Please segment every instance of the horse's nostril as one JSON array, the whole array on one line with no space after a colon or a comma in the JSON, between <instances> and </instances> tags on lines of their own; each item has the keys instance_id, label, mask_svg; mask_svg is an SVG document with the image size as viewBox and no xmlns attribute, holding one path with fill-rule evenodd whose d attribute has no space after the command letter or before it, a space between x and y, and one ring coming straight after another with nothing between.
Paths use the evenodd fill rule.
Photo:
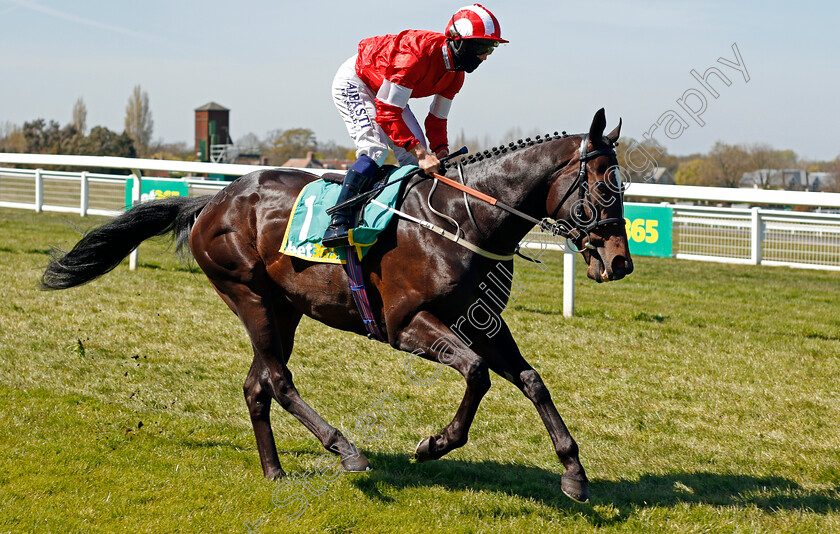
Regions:
<instances>
[{"instance_id":1,"label":"horse's nostril","mask_svg":"<svg viewBox=\"0 0 840 534\"><path fill-rule=\"evenodd\" d=\"M632 262L628 261L625 257L619 255L614 258L611 265L613 273L620 276L624 276L630 274L633 270Z\"/></svg>"}]
</instances>

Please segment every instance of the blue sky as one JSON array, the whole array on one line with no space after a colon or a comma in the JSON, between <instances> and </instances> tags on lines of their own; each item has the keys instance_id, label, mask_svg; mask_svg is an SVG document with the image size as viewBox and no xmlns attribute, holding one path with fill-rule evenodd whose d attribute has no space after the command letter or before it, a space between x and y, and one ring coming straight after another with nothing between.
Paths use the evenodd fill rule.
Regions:
<instances>
[{"instance_id":1,"label":"blue sky","mask_svg":"<svg viewBox=\"0 0 840 534\"><path fill-rule=\"evenodd\" d=\"M840 116L840 48L835 37L840 10L836 2L643 1L591 0L586 2L488 0L483 4L498 16L504 37L511 40L468 78L450 113L450 133L496 141L511 129L578 132L586 130L596 109L605 107L611 129L621 115L624 135L639 138L671 109L689 125L672 140L660 128L652 135L674 155L706 151L718 140L730 143L767 143L811 159L832 159L840 155L840 137L836 124ZM366 3L318 1L112 0L0 0L0 121L18 124L40 117L69 123L74 102L81 96L88 107L88 123L122 131L127 99L137 83L149 94L157 140L193 142L193 109L212 100L230 108L233 140L251 131L262 138L269 130L308 127L321 139L351 145L330 97L330 83L338 65L355 51L356 43L364 37L412 28L442 31L450 15L465 3L445 1ZM676 101L695 88L706 100L700 127ZM701 74L714 65L732 84L710 79L719 96L714 99L689 72L693 69ZM732 44L736 43L749 77L717 61L720 57L735 62ZM411 105L422 122L428 104L422 101ZM698 110L703 104L697 95L688 97L685 104Z\"/></svg>"}]
</instances>

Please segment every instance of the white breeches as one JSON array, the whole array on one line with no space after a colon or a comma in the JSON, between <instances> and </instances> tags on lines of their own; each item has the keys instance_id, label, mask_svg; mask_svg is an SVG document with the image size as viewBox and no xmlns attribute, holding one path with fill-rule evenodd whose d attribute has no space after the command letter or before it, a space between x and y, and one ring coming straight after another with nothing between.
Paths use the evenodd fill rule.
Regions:
<instances>
[{"instance_id":1,"label":"white breeches","mask_svg":"<svg viewBox=\"0 0 840 534\"><path fill-rule=\"evenodd\" d=\"M384 131L375 121L376 113L375 102L376 94L358 76L355 70L356 56L352 56L340 66L333 81L332 94L334 102L356 147L356 158L366 154L380 166L384 163L389 149L393 149L396 158L401 166L411 164L416 165L417 161L413 154L400 147L395 147ZM426 147L425 136L421 127L408 106L403 110L403 119L417 139Z\"/></svg>"}]
</instances>

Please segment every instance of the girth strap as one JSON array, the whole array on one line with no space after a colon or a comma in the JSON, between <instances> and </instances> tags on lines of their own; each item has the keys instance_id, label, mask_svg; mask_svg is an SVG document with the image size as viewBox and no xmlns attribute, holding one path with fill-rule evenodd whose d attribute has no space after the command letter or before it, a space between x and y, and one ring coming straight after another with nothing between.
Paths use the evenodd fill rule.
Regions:
<instances>
[{"instance_id":1,"label":"girth strap","mask_svg":"<svg viewBox=\"0 0 840 534\"><path fill-rule=\"evenodd\" d=\"M375 320L365 288L363 272L356 251L353 247L348 247L346 254L347 258L345 266L346 271L351 281L350 286L352 295L361 316L369 337L379 341L386 342Z\"/></svg>"}]
</instances>

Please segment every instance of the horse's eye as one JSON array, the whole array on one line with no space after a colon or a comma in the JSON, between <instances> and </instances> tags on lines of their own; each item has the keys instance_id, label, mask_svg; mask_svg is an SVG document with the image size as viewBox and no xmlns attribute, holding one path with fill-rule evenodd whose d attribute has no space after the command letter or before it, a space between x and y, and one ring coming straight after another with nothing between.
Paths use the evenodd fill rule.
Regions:
<instances>
[{"instance_id":1,"label":"horse's eye","mask_svg":"<svg viewBox=\"0 0 840 534\"><path fill-rule=\"evenodd\" d=\"M610 189L604 181L599 181L594 184L594 191L600 196L608 196L610 193Z\"/></svg>"}]
</instances>

